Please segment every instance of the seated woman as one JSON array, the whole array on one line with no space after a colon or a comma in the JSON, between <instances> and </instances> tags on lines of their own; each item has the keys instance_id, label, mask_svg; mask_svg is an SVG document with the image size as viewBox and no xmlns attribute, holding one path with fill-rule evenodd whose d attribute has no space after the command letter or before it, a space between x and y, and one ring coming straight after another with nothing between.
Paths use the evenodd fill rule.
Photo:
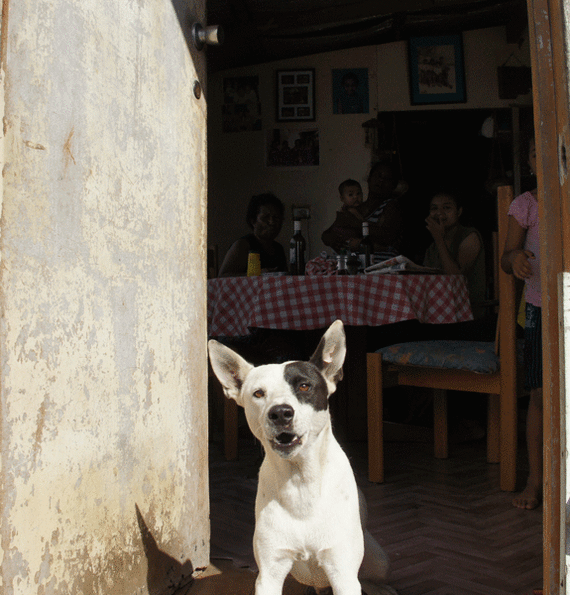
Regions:
<instances>
[{"instance_id":1,"label":"seated woman","mask_svg":"<svg viewBox=\"0 0 570 595\"><path fill-rule=\"evenodd\" d=\"M475 319L482 318L485 313L483 302L485 298L485 284L486 278L484 245L480 232L474 228L462 226L459 222L462 212L456 197L448 192L440 192L431 199L429 215L426 219L426 226L434 241L427 249L423 264L430 267L440 269L447 274L463 274L467 280L472 310Z\"/></svg>"},{"instance_id":2,"label":"seated woman","mask_svg":"<svg viewBox=\"0 0 570 595\"><path fill-rule=\"evenodd\" d=\"M454 194L447 192L439 192L431 199L429 214L425 221L434 241L427 249L423 264L447 274L462 274L466 277L472 310L475 320L448 324L438 324L420 323L414 320L369 330L367 350L371 351L395 343L425 340L466 340L493 341L496 327L495 315L487 315L483 303L485 298L486 280L485 255L483 240L479 231L474 228L462 226L459 222L462 211Z\"/></svg>"},{"instance_id":3,"label":"seated woman","mask_svg":"<svg viewBox=\"0 0 570 595\"><path fill-rule=\"evenodd\" d=\"M369 234L373 244L373 251L377 254L376 261L399 254L402 240L402 217L399 200L401 194L397 192L398 180L394 166L388 162L382 161L377 163L371 168L368 178L368 197L358 208L360 217L339 210L334 224L322 233L321 238L324 244L331 247L338 252L344 249L358 252L362 238L362 222L366 220L369 224Z\"/></svg>"},{"instance_id":4,"label":"seated woman","mask_svg":"<svg viewBox=\"0 0 570 595\"><path fill-rule=\"evenodd\" d=\"M246 221L252 232L235 241L226 254L219 271L219 277L230 277L243 276L247 275L248 257L250 252L260 253L261 272L286 272L288 268L285 252L282 245L275 240L281 230L284 216L284 205L277 197L270 193L252 196L246 214Z\"/></svg>"},{"instance_id":5,"label":"seated woman","mask_svg":"<svg viewBox=\"0 0 570 595\"><path fill-rule=\"evenodd\" d=\"M283 246L275 240L281 230L284 216L284 204L270 192L253 196L249 203L246 214L246 221L252 232L235 241L226 254L219 271L219 277L235 277L247 275L248 257L250 252L260 253L261 272L287 272L288 264ZM299 352L299 337L295 335L295 331L253 328L248 336L228 338L217 337L220 341L231 347L252 363L256 365L301 359Z\"/></svg>"}]
</instances>

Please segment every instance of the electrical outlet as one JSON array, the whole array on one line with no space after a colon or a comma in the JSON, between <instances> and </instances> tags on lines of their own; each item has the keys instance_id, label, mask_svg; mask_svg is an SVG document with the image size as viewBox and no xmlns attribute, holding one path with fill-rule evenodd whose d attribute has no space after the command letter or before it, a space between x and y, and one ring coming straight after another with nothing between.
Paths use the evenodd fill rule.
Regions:
<instances>
[{"instance_id":1,"label":"electrical outlet","mask_svg":"<svg viewBox=\"0 0 570 595\"><path fill-rule=\"evenodd\" d=\"M300 206L298 207L294 206L292 207L293 219L309 219L310 217L310 207L306 206Z\"/></svg>"}]
</instances>

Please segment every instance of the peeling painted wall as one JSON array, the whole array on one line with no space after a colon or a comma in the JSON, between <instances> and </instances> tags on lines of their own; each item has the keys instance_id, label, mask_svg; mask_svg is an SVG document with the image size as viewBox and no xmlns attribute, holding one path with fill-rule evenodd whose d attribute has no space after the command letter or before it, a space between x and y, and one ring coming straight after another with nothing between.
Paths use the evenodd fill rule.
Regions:
<instances>
[{"instance_id":1,"label":"peeling painted wall","mask_svg":"<svg viewBox=\"0 0 570 595\"><path fill-rule=\"evenodd\" d=\"M0 251L1 261L0 393L1 433L1 593L21 595L144 594L162 582L175 584L190 566L205 566L209 556L204 238L205 234L205 99L195 100L191 86L204 68L186 41L171 0L6 0L3 17L4 154ZM204 0L186 3L189 20L203 16Z\"/></svg>"}]
</instances>

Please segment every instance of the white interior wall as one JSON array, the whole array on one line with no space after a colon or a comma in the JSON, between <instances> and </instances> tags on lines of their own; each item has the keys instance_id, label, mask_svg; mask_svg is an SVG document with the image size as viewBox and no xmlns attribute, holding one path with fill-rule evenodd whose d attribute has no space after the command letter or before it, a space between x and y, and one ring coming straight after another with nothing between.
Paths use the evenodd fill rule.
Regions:
<instances>
[{"instance_id":1,"label":"white interior wall","mask_svg":"<svg viewBox=\"0 0 570 595\"><path fill-rule=\"evenodd\" d=\"M174 585L195 566L206 566L209 556L205 294L205 99L195 100L191 90L204 68L203 59L189 51L171 0L124 2L92 0L9 0L3 4L3 93L5 101L1 236L0 412L1 416L1 593L16 595L92 595L163 593L166 583ZM204 15L204 1L186 2L196 20Z\"/></svg>"},{"instance_id":2,"label":"white interior wall","mask_svg":"<svg viewBox=\"0 0 570 595\"><path fill-rule=\"evenodd\" d=\"M248 231L244 219L247 203L253 194L272 190L285 204L288 216L279 240L286 245L292 232L290 207L295 204L311 205L311 219L304 223L304 232L309 241L309 256L314 257L325 248L320 239L321 232L331 224L339 204L337 188L341 181L350 177L361 181L366 194L366 178L371 159L370 150L365 147L363 123L383 111L398 111L427 108L423 106L411 106L409 97L407 42L401 42L337 51L220 72L211 77L209 92L209 243L218 245L221 258L233 241ZM506 44L503 26L463 33L467 97L466 103L453 105L429 106L429 109L503 108L514 104L527 105L531 102L530 94L514 101L498 99L497 68L513 55L509 64L530 64L527 45ZM296 68L316 68L316 121L312 123L275 123L275 70ZM223 78L228 77L259 75L259 90L262 107L262 131L222 133ZM320 138L320 165L316 167L265 167L265 148L267 131L279 127L318 129ZM331 70L337 68L369 68L370 114L332 114Z\"/></svg>"}]
</instances>

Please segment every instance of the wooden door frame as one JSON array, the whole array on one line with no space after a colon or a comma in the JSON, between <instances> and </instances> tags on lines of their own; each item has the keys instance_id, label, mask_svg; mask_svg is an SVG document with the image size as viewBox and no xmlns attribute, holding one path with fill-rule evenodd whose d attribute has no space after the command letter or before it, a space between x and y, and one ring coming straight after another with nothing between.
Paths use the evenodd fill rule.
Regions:
<instances>
[{"instance_id":1,"label":"wooden door frame","mask_svg":"<svg viewBox=\"0 0 570 595\"><path fill-rule=\"evenodd\" d=\"M543 363L544 441L544 492L543 587L546 595L556 595L566 592L565 577L564 511L566 496L565 441L564 396L561 392L560 367L558 276L563 271L570 271L570 256L568 182L566 155L569 148L569 104L565 30L564 0L527 0L533 80L534 117L537 154L541 248L541 254L549 256L541 258L541 277L543 300Z\"/></svg>"}]
</instances>

